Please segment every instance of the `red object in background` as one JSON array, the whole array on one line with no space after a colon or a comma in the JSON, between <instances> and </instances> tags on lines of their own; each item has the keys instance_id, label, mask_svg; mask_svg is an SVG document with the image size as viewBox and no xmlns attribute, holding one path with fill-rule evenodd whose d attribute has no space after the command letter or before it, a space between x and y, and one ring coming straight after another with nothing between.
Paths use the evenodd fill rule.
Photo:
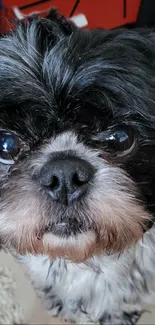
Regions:
<instances>
[{"instance_id":1,"label":"red object in background","mask_svg":"<svg viewBox=\"0 0 155 325\"><path fill-rule=\"evenodd\" d=\"M46 12L52 7L56 8L60 11L63 16L70 17L70 15L76 24L80 27L87 28L91 28L102 27L108 29L123 25L135 23L137 19L138 14L141 2L141 0L75 0L11 0L3 0L0 4L2 8L0 11L0 33L5 33L13 27L13 21L15 18L21 19L23 15L29 15L35 12L42 16L46 16Z\"/></svg>"}]
</instances>

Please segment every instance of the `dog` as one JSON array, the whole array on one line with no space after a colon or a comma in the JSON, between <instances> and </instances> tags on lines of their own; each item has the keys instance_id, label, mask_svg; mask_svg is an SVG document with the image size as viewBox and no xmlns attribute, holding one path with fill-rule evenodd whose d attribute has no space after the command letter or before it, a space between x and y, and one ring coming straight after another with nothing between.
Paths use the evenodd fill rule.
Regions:
<instances>
[{"instance_id":1,"label":"dog","mask_svg":"<svg viewBox=\"0 0 155 325\"><path fill-rule=\"evenodd\" d=\"M77 323L122 324L136 324L143 311L142 303L153 303L155 296L155 229L154 225L155 207L155 29L144 28L136 29L123 28L111 30L81 30L54 11L49 18L33 18L19 24L16 30L0 39L0 201L0 234L1 246L11 252L27 268L30 279L38 295L51 315L64 317Z\"/></svg>"}]
</instances>

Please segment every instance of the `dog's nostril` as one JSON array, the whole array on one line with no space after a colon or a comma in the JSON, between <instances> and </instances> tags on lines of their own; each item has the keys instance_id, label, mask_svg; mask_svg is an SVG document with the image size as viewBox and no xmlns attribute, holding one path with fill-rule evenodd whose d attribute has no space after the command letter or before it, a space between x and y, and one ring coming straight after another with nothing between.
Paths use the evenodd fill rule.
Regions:
<instances>
[{"instance_id":1,"label":"dog's nostril","mask_svg":"<svg viewBox=\"0 0 155 325\"><path fill-rule=\"evenodd\" d=\"M57 176L53 175L51 179L51 181L50 186L51 190L56 190L60 185L59 178Z\"/></svg>"},{"instance_id":2,"label":"dog's nostril","mask_svg":"<svg viewBox=\"0 0 155 325\"><path fill-rule=\"evenodd\" d=\"M82 186L89 181L88 177L85 176L87 175L85 175L81 173L82 174L79 173L75 173L73 176L72 180L73 184L80 187L81 186Z\"/></svg>"}]
</instances>

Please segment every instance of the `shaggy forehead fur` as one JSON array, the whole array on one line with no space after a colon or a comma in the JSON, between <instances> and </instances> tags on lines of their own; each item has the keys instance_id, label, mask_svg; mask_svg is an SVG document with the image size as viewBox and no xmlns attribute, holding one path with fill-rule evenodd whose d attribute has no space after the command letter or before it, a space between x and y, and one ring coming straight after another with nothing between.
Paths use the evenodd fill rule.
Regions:
<instances>
[{"instance_id":1,"label":"shaggy forehead fur","mask_svg":"<svg viewBox=\"0 0 155 325\"><path fill-rule=\"evenodd\" d=\"M148 32L147 39L137 31L133 32L125 30L109 31L98 30L90 31L82 31L72 27L71 35L66 35L55 21L42 20L36 19L26 27L20 26L15 34L0 40L0 53L1 109L1 116L2 126L9 125L26 136L34 136L34 140L41 137L39 135L50 136L62 129L75 128L75 124L81 123L82 127L87 126L90 132L90 126L95 132L97 127L102 130L116 123L124 122L137 124L138 130L140 123L143 133L145 125L141 125L140 121L149 123L149 127L154 125L154 111L152 107L154 103L153 80L153 72L152 67L154 63L152 49L153 34ZM25 122L22 117L26 117Z\"/></svg>"}]
</instances>

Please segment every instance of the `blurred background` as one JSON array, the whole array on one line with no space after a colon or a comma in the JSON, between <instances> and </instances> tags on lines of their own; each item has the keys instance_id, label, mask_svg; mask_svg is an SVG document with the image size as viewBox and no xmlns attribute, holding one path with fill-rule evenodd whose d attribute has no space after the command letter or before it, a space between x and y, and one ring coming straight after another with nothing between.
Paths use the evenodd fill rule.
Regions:
<instances>
[{"instance_id":1,"label":"blurred background","mask_svg":"<svg viewBox=\"0 0 155 325\"><path fill-rule=\"evenodd\" d=\"M24 19L28 16L33 14L37 14L43 17L45 17L51 7L57 8L61 13L63 15L73 20L76 25L81 28L91 28L102 27L106 29L114 28L120 26L129 25L127 26L139 25L137 26L144 25L153 24L155 20L155 0L0 0L0 33L4 34L13 28L14 22L17 20Z\"/></svg>"}]
</instances>

